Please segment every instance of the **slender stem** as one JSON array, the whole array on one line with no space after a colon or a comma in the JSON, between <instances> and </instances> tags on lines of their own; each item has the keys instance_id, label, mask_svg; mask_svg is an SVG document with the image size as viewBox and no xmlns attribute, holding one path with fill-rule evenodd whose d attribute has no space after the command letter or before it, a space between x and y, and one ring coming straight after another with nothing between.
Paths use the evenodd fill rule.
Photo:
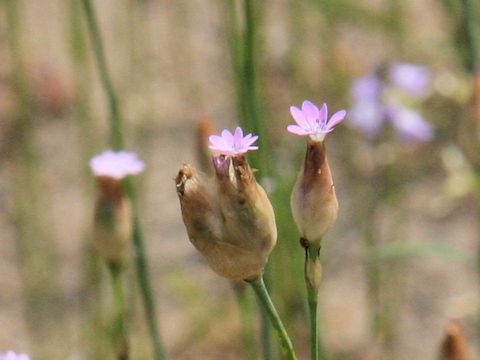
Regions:
<instances>
[{"instance_id":1,"label":"slender stem","mask_svg":"<svg viewBox=\"0 0 480 360\"><path fill-rule=\"evenodd\" d=\"M119 109L118 102L110 75L108 69L101 36L94 8L92 5L91 0L82 0L84 10L88 24L88 27L97 62L98 69L102 84L106 93L110 111L110 121L112 133L112 141L114 149L121 149L125 147L125 142L122 130L122 121L121 114Z\"/></svg>"},{"instance_id":2,"label":"slender stem","mask_svg":"<svg viewBox=\"0 0 480 360\"><path fill-rule=\"evenodd\" d=\"M294 350L293 345L285 328L277 312L266 288L264 283L263 276L260 276L254 280L248 281L252 286L255 292L262 307L265 309L276 332L277 337L279 341L284 355L287 359L292 360L296 360L297 358Z\"/></svg>"},{"instance_id":3,"label":"slender stem","mask_svg":"<svg viewBox=\"0 0 480 360\"><path fill-rule=\"evenodd\" d=\"M136 252L136 258L137 272L142 296L150 332L152 337L155 359L162 360L166 357L158 329L154 298L152 294L148 265L148 261L146 256L144 236L140 220L136 193L134 185L131 180L127 178L124 183L126 192L132 203L133 215L133 240ZM88 25L90 35L97 61L98 68L103 86L107 96L110 109L110 114L112 138L113 147L117 149L122 149L125 144L122 128L122 121L117 99L108 70L105 57L99 29L94 10L90 0L82 0L84 10Z\"/></svg>"},{"instance_id":4,"label":"slender stem","mask_svg":"<svg viewBox=\"0 0 480 360\"><path fill-rule=\"evenodd\" d=\"M318 335L318 325L317 314L318 296L318 292L308 289L308 302L310 318L310 329L311 351L311 360L318 360L319 356Z\"/></svg>"},{"instance_id":5,"label":"slender stem","mask_svg":"<svg viewBox=\"0 0 480 360\"><path fill-rule=\"evenodd\" d=\"M250 119L253 132L259 135L259 146L266 151L256 153L252 160L253 166L262 170L260 176L263 177L270 172L271 162L268 157L270 152L268 150L268 136L262 114L260 103L260 98L258 86L256 67L257 24L258 13L260 4L252 0L244 0L245 31L243 44L244 46L243 54L244 58L243 65L243 75L245 83L244 88L244 100L246 107L247 115Z\"/></svg>"},{"instance_id":6,"label":"slender stem","mask_svg":"<svg viewBox=\"0 0 480 360\"><path fill-rule=\"evenodd\" d=\"M152 336L155 358L157 360L161 360L165 359L165 353L159 330L155 307L155 303L151 287L150 275L148 261L145 255L146 251L142 225L140 220L136 192L131 179L127 178L125 182L126 191L131 201L133 213L133 240L136 251L136 264L139 282L145 309L146 309L148 325Z\"/></svg>"},{"instance_id":7,"label":"slender stem","mask_svg":"<svg viewBox=\"0 0 480 360\"><path fill-rule=\"evenodd\" d=\"M117 360L128 360L129 356L128 335L126 323L125 304L122 281L122 269L114 264L110 264L109 268L111 276L113 292L116 306L116 312L113 327L113 341Z\"/></svg>"},{"instance_id":8,"label":"slender stem","mask_svg":"<svg viewBox=\"0 0 480 360\"><path fill-rule=\"evenodd\" d=\"M471 0L461 0L462 8L462 12L463 22L466 29L467 42L468 60L468 65L473 73L478 65L480 67L480 21L478 15L479 11L478 7L474 6L474 2Z\"/></svg>"},{"instance_id":9,"label":"slender stem","mask_svg":"<svg viewBox=\"0 0 480 360\"><path fill-rule=\"evenodd\" d=\"M307 296L310 319L310 328L311 360L325 359L325 352L323 344L321 340L318 321L318 305L319 287L321 279L320 247L321 246L316 245L310 245L305 250L305 281L307 292Z\"/></svg>"}]
</instances>

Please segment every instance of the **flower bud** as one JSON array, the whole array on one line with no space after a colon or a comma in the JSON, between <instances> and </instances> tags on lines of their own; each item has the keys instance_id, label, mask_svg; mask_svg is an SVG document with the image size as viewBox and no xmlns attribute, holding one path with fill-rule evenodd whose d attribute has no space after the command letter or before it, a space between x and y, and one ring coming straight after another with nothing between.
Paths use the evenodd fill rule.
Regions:
<instances>
[{"instance_id":1,"label":"flower bud","mask_svg":"<svg viewBox=\"0 0 480 360\"><path fill-rule=\"evenodd\" d=\"M130 244L132 236L132 219L130 202L125 196L123 190L121 180L108 177L98 177L98 195L96 203L94 219L93 244L95 248L107 262L118 265L123 265L128 261L130 249Z\"/></svg>"},{"instance_id":2,"label":"flower bud","mask_svg":"<svg viewBox=\"0 0 480 360\"><path fill-rule=\"evenodd\" d=\"M450 321L447 326L445 335L441 345L439 360L472 360L468 346L465 334L460 324L456 321Z\"/></svg>"},{"instance_id":3,"label":"flower bud","mask_svg":"<svg viewBox=\"0 0 480 360\"><path fill-rule=\"evenodd\" d=\"M316 254L311 254L307 253L306 258L304 272L306 283L308 287L312 290L319 290L322 276L322 267L319 254L319 249ZM309 249L306 250L308 253Z\"/></svg>"},{"instance_id":4,"label":"flower bud","mask_svg":"<svg viewBox=\"0 0 480 360\"><path fill-rule=\"evenodd\" d=\"M182 212L182 216L191 242L202 254L214 271L223 276L235 280L243 280L255 278L261 274L276 240L276 230L273 209L264 191L256 182L251 169L243 156L220 156L214 158L214 164L217 184L205 182L193 167L185 164L175 179Z\"/></svg>"},{"instance_id":5,"label":"flower bud","mask_svg":"<svg viewBox=\"0 0 480 360\"><path fill-rule=\"evenodd\" d=\"M310 139L307 145L307 149L304 164L298 175L291 197L291 206L294 219L300 231L304 242L303 246L307 247L311 244L315 244L319 245L322 238L328 230L332 227L336 220L338 211L338 203L326 154L326 149L324 141L317 141Z\"/></svg>"},{"instance_id":6,"label":"flower bud","mask_svg":"<svg viewBox=\"0 0 480 360\"><path fill-rule=\"evenodd\" d=\"M132 222L132 213L129 199L125 196L122 183L122 179L130 175L135 175L141 173L145 166L135 153L124 151L116 152L109 150L92 158L90 162L90 166L98 182L98 189L94 220L93 243L97 251L111 264L121 266L127 262L129 256L133 225Z\"/></svg>"}]
</instances>

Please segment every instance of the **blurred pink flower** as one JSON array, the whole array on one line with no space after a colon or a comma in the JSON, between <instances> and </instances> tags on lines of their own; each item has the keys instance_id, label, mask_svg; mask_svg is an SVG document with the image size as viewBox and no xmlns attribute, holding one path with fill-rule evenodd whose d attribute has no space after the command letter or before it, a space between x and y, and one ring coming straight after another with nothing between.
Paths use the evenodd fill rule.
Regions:
<instances>
[{"instance_id":1,"label":"blurred pink flower","mask_svg":"<svg viewBox=\"0 0 480 360\"><path fill-rule=\"evenodd\" d=\"M390 66L389 73L389 78L393 85L407 92L410 96L418 98L424 97L427 93L429 84L430 83L431 73L427 67L421 65L406 63L395 63Z\"/></svg>"},{"instance_id":2,"label":"blurred pink flower","mask_svg":"<svg viewBox=\"0 0 480 360\"><path fill-rule=\"evenodd\" d=\"M9 351L5 353L0 353L0 360L30 360L30 357L26 354L16 354L16 353L12 351Z\"/></svg>"},{"instance_id":3,"label":"blurred pink flower","mask_svg":"<svg viewBox=\"0 0 480 360\"><path fill-rule=\"evenodd\" d=\"M391 122L399 137L406 142L428 141L433 138L434 133L432 125L425 120L419 113L409 108L401 106L390 106L387 111Z\"/></svg>"},{"instance_id":4,"label":"blurred pink flower","mask_svg":"<svg viewBox=\"0 0 480 360\"><path fill-rule=\"evenodd\" d=\"M388 67L388 77L384 80L374 73L363 76L354 81L351 88L351 93L354 101L350 114L348 123L369 138L377 136L382 130L386 123L391 123L398 137L405 142L426 141L431 140L434 135L434 129L411 104L418 103L427 93L430 80L430 71L425 67L420 65L404 63L394 63Z\"/></svg>"},{"instance_id":5,"label":"blurred pink flower","mask_svg":"<svg viewBox=\"0 0 480 360\"><path fill-rule=\"evenodd\" d=\"M211 135L209 138L210 143L209 148L220 154L233 156L245 153L251 150L257 150L259 146L251 146L259 137L251 134L247 134L246 136L243 136L243 130L238 126L233 134L229 130L225 129L222 131L220 136L216 135Z\"/></svg>"},{"instance_id":6,"label":"blurred pink flower","mask_svg":"<svg viewBox=\"0 0 480 360\"><path fill-rule=\"evenodd\" d=\"M287 130L292 133L297 135L304 136L308 135L313 141L323 141L327 133L333 131L335 126L341 122L346 117L346 110L341 110L332 115L332 117L328 120L328 108L325 102L319 111L316 105L306 99L302 104L302 108L300 109L294 106L290 106L290 111L293 118L297 124L292 125L288 125Z\"/></svg>"},{"instance_id":7,"label":"blurred pink flower","mask_svg":"<svg viewBox=\"0 0 480 360\"><path fill-rule=\"evenodd\" d=\"M95 176L100 177L110 177L116 179L121 179L129 175L135 175L143 172L145 166L144 162L139 159L135 152L121 151L116 152L111 150L108 150L94 157L90 161L90 166Z\"/></svg>"}]
</instances>

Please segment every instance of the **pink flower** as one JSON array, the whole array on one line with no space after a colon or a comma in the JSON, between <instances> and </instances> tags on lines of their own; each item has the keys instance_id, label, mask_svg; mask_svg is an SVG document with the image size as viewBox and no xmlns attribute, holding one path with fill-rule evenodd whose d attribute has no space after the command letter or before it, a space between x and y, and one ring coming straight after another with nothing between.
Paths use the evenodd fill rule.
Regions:
<instances>
[{"instance_id":1,"label":"pink flower","mask_svg":"<svg viewBox=\"0 0 480 360\"><path fill-rule=\"evenodd\" d=\"M210 143L209 148L220 154L233 156L245 153L250 150L257 150L259 146L251 146L259 137L251 134L247 134L246 136L243 136L243 130L238 126L233 134L228 130L226 129L221 132L221 136L216 135L212 135L209 137Z\"/></svg>"},{"instance_id":2,"label":"pink flower","mask_svg":"<svg viewBox=\"0 0 480 360\"><path fill-rule=\"evenodd\" d=\"M317 106L308 100L307 100L302 103L302 110L292 105L290 108L291 115L297 124L290 125L286 128L290 132L297 135L304 136L309 135L312 140L317 141L323 141L327 133L333 131L335 126L341 122L346 117L346 110L341 110L332 115L332 117L328 120L328 111L327 104L324 103L320 111Z\"/></svg>"},{"instance_id":3,"label":"pink flower","mask_svg":"<svg viewBox=\"0 0 480 360\"><path fill-rule=\"evenodd\" d=\"M135 175L143 172L145 166L144 162L139 159L135 152L121 151L116 152L111 150L108 150L94 157L90 161L90 166L95 176L100 177L110 177L116 179L121 179L129 175Z\"/></svg>"},{"instance_id":4,"label":"pink flower","mask_svg":"<svg viewBox=\"0 0 480 360\"><path fill-rule=\"evenodd\" d=\"M16 353L12 351L9 351L5 353L0 353L0 360L30 360L30 357L26 354L16 354Z\"/></svg>"}]
</instances>

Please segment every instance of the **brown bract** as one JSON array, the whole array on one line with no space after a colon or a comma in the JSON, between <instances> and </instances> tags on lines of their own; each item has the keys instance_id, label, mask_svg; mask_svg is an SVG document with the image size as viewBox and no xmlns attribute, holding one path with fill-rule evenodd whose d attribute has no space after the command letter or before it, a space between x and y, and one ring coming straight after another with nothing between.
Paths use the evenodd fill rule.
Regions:
<instances>
[{"instance_id":1,"label":"brown bract","mask_svg":"<svg viewBox=\"0 0 480 360\"><path fill-rule=\"evenodd\" d=\"M321 239L328 230L332 227L336 220L338 211L338 204L326 153L325 143L322 141L317 141L309 140L306 153L304 164L297 177L291 197L291 205L293 216L302 236L310 243L320 243Z\"/></svg>"},{"instance_id":2,"label":"brown bract","mask_svg":"<svg viewBox=\"0 0 480 360\"><path fill-rule=\"evenodd\" d=\"M128 262L132 235L132 221L131 206L128 199L124 194L121 180L105 177L98 177L98 193L95 210L94 220L93 243L95 248L107 262L120 266L124 265Z\"/></svg>"},{"instance_id":3,"label":"brown bract","mask_svg":"<svg viewBox=\"0 0 480 360\"><path fill-rule=\"evenodd\" d=\"M214 179L205 180L191 165L184 165L176 177L177 193L180 200L182 215L191 242L202 254L214 271L225 277L236 280L252 279L260 275L276 242L277 234L273 209L264 190L256 181L251 169L244 156L214 158L216 175Z\"/></svg>"}]
</instances>

